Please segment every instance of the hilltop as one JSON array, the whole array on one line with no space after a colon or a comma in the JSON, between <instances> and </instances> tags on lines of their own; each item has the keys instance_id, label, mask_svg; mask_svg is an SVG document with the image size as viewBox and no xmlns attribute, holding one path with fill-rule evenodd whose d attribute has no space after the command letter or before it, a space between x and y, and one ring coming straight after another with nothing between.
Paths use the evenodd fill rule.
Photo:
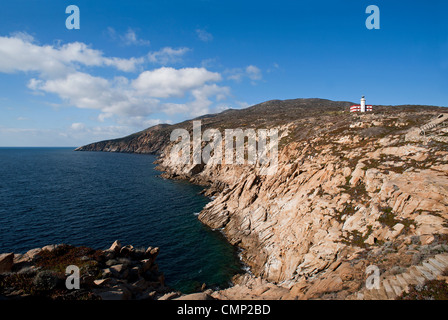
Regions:
<instances>
[{"instance_id":1,"label":"hilltop","mask_svg":"<svg viewBox=\"0 0 448 320\"><path fill-rule=\"evenodd\" d=\"M204 115L194 119L171 125L167 124L159 124L122 138L100 141L76 148L77 151L97 151L118 152L160 154L169 143L169 135L174 129L181 128L191 130L193 120L201 120L202 129L214 128L218 129L235 128L267 128L292 124L295 130L291 131L291 139L319 133L326 128L331 130L345 126L354 119L348 111L353 102L312 98L308 99L273 100L264 102L244 109L229 109L220 113ZM433 106L406 105L398 106L375 106L375 114L386 115L399 114L404 111L414 124L418 122L421 112L445 112L446 108ZM299 125L303 123L307 124L305 128Z\"/></svg>"}]
</instances>

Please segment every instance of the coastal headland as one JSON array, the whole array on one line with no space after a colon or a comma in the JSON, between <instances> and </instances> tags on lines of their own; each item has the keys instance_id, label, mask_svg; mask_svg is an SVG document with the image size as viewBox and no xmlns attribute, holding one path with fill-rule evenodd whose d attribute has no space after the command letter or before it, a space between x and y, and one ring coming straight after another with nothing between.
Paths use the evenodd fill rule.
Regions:
<instances>
[{"instance_id":1,"label":"coastal headland","mask_svg":"<svg viewBox=\"0 0 448 320\"><path fill-rule=\"evenodd\" d=\"M448 110L442 107L405 105L401 106L375 106L373 113L349 113L351 102L316 99L270 100L243 110L230 110L200 117L203 129L211 128L223 131L228 128L277 129L279 138L277 168L270 174L266 174L266 165L258 163L254 165L174 163L169 155L174 142L170 140L170 132L179 128L193 131L192 120L173 125L158 125L120 139L103 141L80 147L77 151L95 151L158 154L157 164L163 178L186 180L205 187L204 194L214 199L198 214L199 220L213 229L220 229L229 242L242 250L241 257L249 270L246 274L235 277L231 288L199 293L203 299L375 299L418 298L424 288L438 288L438 294L446 294L448 258L448 129ZM162 293L155 290L154 298L162 298ZM375 276L373 289L368 283Z\"/></svg>"}]
</instances>

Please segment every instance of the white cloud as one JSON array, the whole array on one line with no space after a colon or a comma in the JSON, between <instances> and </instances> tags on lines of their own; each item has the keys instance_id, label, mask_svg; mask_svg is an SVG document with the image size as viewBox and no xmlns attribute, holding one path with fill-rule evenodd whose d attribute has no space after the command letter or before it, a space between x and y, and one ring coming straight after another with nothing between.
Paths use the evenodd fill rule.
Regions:
<instances>
[{"instance_id":1,"label":"white cloud","mask_svg":"<svg viewBox=\"0 0 448 320\"><path fill-rule=\"evenodd\" d=\"M32 78L28 83L27 87L32 90L37 91L40 86L42 85L43 81L43 80Z\"/></svg>"},{"instance_id":2,"label":"white cloud","mask_svg":"<svg viewBox=\"0 0 448 320\"><path fill-rule=\"evenodd\" d=\"M118 58L114 57L115 58L104 58L103 63L107 66L112 66L118 69L119 70L126 72L131 72L135 71L137 66L143 64L145 60L143 57L136 58L134 57L127 59Z\"/></svg>"},{"instance_id":3,"label":"white cloud","mask_svg":"<svg viewBox=\"0 0 448 320\"><path fill-rule=\"evenodd\" d=\"M246 67L246 73L248 77L252 80L261 80L262 77L261 70L257 67L253 65L248 65L250 66Z\"/></svg>"},{"instance_id":4,"label":"white cloud","mask_svg":"<svg viewBox=\"0 0 448 320\"><path fill-rule=\"evenodd\" d=\"M163 121L159 119L148 119L142 116L132 116L134 117L119 118L117 122L122 125L130 126L135 127L145 127L145 128L153 126L158 124L165 123L170 123L173 121L167 120Z\"/></svg>"},{"instance_id":5,"label":"white cloud","mask_svg":"<svg viewBox=\"0 0 448 320\"><path fill-rule=\"evenodd\" d=\"M217 106L213 109L213 113L219 113L224 111L230 109L230 106L226 104L218 104L220 105L215 105Z\"/></svg>"},{"instance_id":6,"label":"white cloud","mask_svg":"<svg viewBox=\"0 0 448 320\"><path fill-rule=\"evenodd\" d=\"M98 120L102 122L108 119L116 118L119 123L125 123L129 125L145 125L154 123L146 118L155 112L163 112L167 114L185 114L195 116L209 112L209 107L216 101L222 101L230 95L230 88L220 86L213 82L219 81L221 77L218 73L214 73L202 68L187 68L181 69L161 68L141 73L135 80L131 81L123 77L118 77L111 80L81 72L74 72L63 78L45 80L31 79L27 86L35 91L55 94L69 104L82 109L92 109L100 111ZM173 97L186 97L188 101L183 104L159 101L159 100Z\"/></svg>"},{"instance_id":7,"label":"white cloud","mask_svg":"<svg viewBox=\"0 0 448 320\"><path fill-rule=\"evenodd\" d=\"M31 43L35 41L34 37L26 32L14 32L10 34L12 35L11 36L15 38L21 39L26 42L30 42Z\"/></svg>"},{"instance_id":8,"label":"white cloud","mask_svg":"<svg viewBox=\"0 0 448 320\"><path fill-rule=\"evenodd\" d=\"M158 51L148 53L148 60L153 63L157 63L162 65L166 65L172 63L176 63L182 61L182 56L190 50L189 48L184 47L176 49L174 49L170 47L166 47Z\"/></svg>"},{"instance_id":9,"label":"white cloud","mask_svg":"<svg viewBox=\"0 0 448 320\"><path fill-rule=\"evenodd\" d=\"M224 100L226 96L228 96L231 90L227 87L221 87L215 84L210 85L206 85L200 88L198 88L192 91L192 95L196 98L193 102L189 103L191 110L192 115L197 116L204 114L209 113L209 107L214 103L210 99L210 97L214 97L218 101Z\"/></svg>"},{"instance_id":10,"label":"white cloud","mask_svg":"<svg viewBox=\"0 0 448 320\"><path fill-rule=\"evenodd\" d=\"M221 80L221 76L219 73L211 72L203 68L187 68L177 69L164 67L150 71L145 71L139 75L137 79L133 81L133 87L137 89L140 93L144 93L153 97L159 98L178 97L184 96L187 91L199 88L208 82L216 82Z\"/></svg>"},{"instance_id":11,"label":"white cloud","mask_svg":"<svg viewBox=\"0 0 448 320\"><path fill-rule=\"evenodd\" d=\"M121 37L121 38L125 45L139 45L146 46L150 45L150 41L138 38L135 31L129 28L125 35Z\"/></svg>"},{"instance_id":12,"label":"white cloud","mask_svg":"<svg viewBox=\"0 0 448 320\"><path fill-rule=\"evenodd\" d=\"M159 63L168 63L180 58L191 49L166 47L143 58L132 57L128 59L104 56L102 52L80 42L54 45L38 45L33 38L23 34L10 37L0 37L0 72L7 73L25 72L30 74L27 86L35 94L53 94L60 98L62 103L58 107L72 106L82 109L98 110L98 122L112 121L120 125L107 131L103 129L94 130L79 122L73 122L69 129L71 133L79 136L83 133L101 136L105 133L132 131L137 127L145 127L167 121L150 118L155 114L198 116L210 112L213 105L226 99L230 94L230 88L218 85L222 78L220 73L210 71L203 67L180 68L164 67L144 71L135 77L123 76L108 78L88 73L89 67L111 67L124 71L134 71L147 60ZM256 77L256 69L250 67L247 71L252 77Z\"/></svg>"},{"instance_id":13,"label":"white cloud","mask_svg":"<svg viewBox=\"0 0 448 320\"><path fill-rule=\"evenodd\" d=\"M240 68L234 68L232 69L228 69L223 72L228 75L227 78L229 80L233 80L240 83L245 75L242 69Z\"/></svg>"},{"instance_id":14,"label":"white cloud","mask_svg":"<svg viewBox=\"0 0 448 320\"><path fill-rule=\"evenodd\" d=\"M212 110L212 112L217 113L230 109L243 109L249 107L250 105L249 103L241 101L233 101L233 103L221 103L216 105Z\"/></svg>"},{"instance_id":15,"label":"white cloud","mask_svg":"<svg viewBox=\"0 0 448 320\"><path fill-rule=\"evenodd\" d=\"M32 71L53 75L67 73L67 65L60 59L55 59L56 50L50 46L37 46L20 38L0 37L0 72L9 73L13 73L19 71L27 72Z\"/></svg>"},{"instance_id":16,"label":"white cloud","mask_svg":"<svg viewBox=\"0 0 448 320\"><path fill-rule=\"evenodd\" d=\"M117 33L114 28L110 27L107 28L107 33L111 39L115 40L119 40L122 45L129 46L133 45L140 46L149 46L151 41L142 39L137 36L136 31L131 28L128 28L127 32L124 34L117 34Z\"/></svg>"},{"instance_id":17,"label":"white cloud","mask_svg":"<svg viewBox=\"0 0 448 320\"><path fill-rule=\"evenodd\" d=\"M82 123L74 123L71 125L71 129L78 131L84 130L85 129L85 125Z\"/></svg>"},{"instance_id":18,"label":"white cloud","mask_svg":"<svg viewBox=\"0 0 448 320\"><path fill-rule=\"evenodd\" d=\"M18 71L27 72L32 71L37 72L46 77L56 77L65 75L77 69L77 65L92 66L111 66L125 72L134 71L138 65L144 62L144 59L138 58L125 59L113 57L104 57L101 51L92 49L86 44L78 42L69 43L61 46L39 45L33 43L28 39L21 37L0 37L0 72L9 73L13 73Z\"/></svg>"},{"instance_id":19,"label":"white cloud","mask_svg":"<svg viewBox=\"0 0 448 320\"><path fill-rule=\"evenodd\" d=\"M242 109L247 108L251 105L250 104L246 102L239 101L235 101L235 103L238 107Z\"/></svg>"},{"instance_id":20,"label":"white cloud","mask_svg":"<svg viewBox=\"0 0 448 320\"><path fill-rule=\"evenodd\" d=\"M169 115L182 114L187 114L190 112L190 108L188 104L184 103L172 103L168 102L163 104L163 109L165 113Z\"/></svg>"},{"instance_id":21,"label":"white cloud","mask_svg":"<svg viewBox=\"0 0 448 320\"><path fill-rule=\"evenodd\" d=\"M199 39L204 42L208 42L213 40L213 35L205 30L203 29L196 29L196 33Z\"/></svg>"},{"instance_id":22,"label":"white cloud","mask_svg":"<svg viewBox=\"0 0 448 320\"><path fill-rule=\"evenodd\" d=\"M137 96L136 92L129 85L122 77L116 78L111 81L100 77L96 77L82 72L75 72L68 75L64 78L53 79L38 83L34 88L37 90L55 94L72 105L82 109L93 109L100 110L99 120L103 121L114 116L124 117L131 116L147 116L154 112L158 105L158 100L152 98L147 96Z\"/></svg>"},{"instance_id":23,"label":"white cloud","mask_svg":"<svg viewBox=\"0 0 448 320\"><path fill-rule=\"evenodd\" d=\"M257 83L255 82L262 79L262 74L261 70L257 67L253 65L250 65L245 68L244 69L240 68L227 69L224 73L228 75L227 78L229 80L233 80L237 82L241 82L244 78L248 78L252 80L252 84L253 84Z\"/></svg>"},{"instance_id":24,"label":"white cloud","mask_svg":"<svg viewBox=\"0 0 448 320\"><path fill-rule=\"evenodd\" d=\"M195 98L193 100L186 103L168 103L164 104L165 112L169 114L184 113L188 112L191 116L199 116L205 114L211 113L210 107L214 102L219 101L226 99L230 92L230 88L226 87L222 87L215 84L201 86L191 91L191 95Z\"/></svg>"}]
</instances>

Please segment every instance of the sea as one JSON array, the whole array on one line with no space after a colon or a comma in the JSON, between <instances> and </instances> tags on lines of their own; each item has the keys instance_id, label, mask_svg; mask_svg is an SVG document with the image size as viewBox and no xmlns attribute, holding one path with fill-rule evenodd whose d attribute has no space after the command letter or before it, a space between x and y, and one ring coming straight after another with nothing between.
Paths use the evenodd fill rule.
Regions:
<instances>
[{"instance_id":1,"label":"sea","mask_svg":"<svg viewBox=\"0 0 448 320\"><path fill-rule=\"evenodd\" d=\"M155 156L123 153L91 152L78 152L71 148L0 148L0 253L11 252L20 253L50 244L70 244L76 246L87 246L96 249L106 249L117 239L124 245L129 244L139 248L151 246L160 248L160 253L156 261L165 276L166 284L172 288L187 293L196 291L205 283L208 288L224 288L229 285L232 276L240 272L243 267L238 257L237 249L228 243L219 230L212 230L197 219L197 215L210 200L199 193L203 188L184 181L167 180L160 177L161 172L155 170Z\"/></svg>"}]
</instances>

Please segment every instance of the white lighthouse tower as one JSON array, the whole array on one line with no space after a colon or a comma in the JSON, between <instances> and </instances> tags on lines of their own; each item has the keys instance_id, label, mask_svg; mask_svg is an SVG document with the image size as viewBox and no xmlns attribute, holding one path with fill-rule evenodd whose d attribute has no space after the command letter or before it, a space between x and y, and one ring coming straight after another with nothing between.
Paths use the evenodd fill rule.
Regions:
<instances>
[{"instance_id":1,"label":"white lighthouse tower","mask_svg":"<svg viewBox=\"0 0 448 320\"><path fill-rule=\"evenodd\" d=\"M371 105L366 105L366 100L364 96L362 96L360 105L354 105L350 107L350 112L372 112L373 110L373 106Z\"/></svg>"},{"instance_id":2,"label":"white lighthouse tower","mask_svg":"<svg viewBox=\"0 0 448 320\"><path fill-rule=\"evenodd\" d=\"M361 101L361 105L360 103L361 109L360 107L361 111L362 112L366 112L366 100L364 96L362 96Z\"/></svg>"}]
</instances>

